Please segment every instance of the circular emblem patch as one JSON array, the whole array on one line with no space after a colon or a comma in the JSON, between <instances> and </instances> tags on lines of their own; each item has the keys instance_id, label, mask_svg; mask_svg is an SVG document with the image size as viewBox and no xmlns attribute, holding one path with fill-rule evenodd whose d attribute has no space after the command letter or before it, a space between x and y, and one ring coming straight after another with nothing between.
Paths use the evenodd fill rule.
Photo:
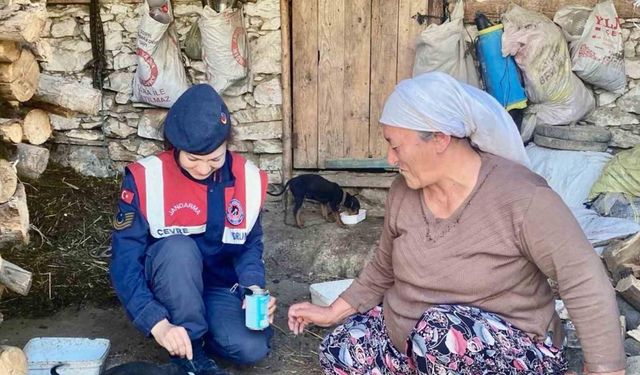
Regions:
<instances>
[{"instance_id":1,"label":"circular emblem patch","mask_svg":"<svg viewBox=\"0 0 640 375\"><path fill-rule=\"evenodd\" d=\"M228 222L234 225L239 225L244 219L244 213L241 205L239 199L232 199L229 203L226 210L226 215Z\"/></svg>"},{"instance_id":2,"label":"circular emblem patch","mask_svg":"<svg viewBox=\"0 0 640 375\"><path fill-rule=\"evenodd\" d=\"M220 115L220 122L224 125L226 125L228 120L227 117L227 116L223 111Z\"/></svg>"}]
</instances>

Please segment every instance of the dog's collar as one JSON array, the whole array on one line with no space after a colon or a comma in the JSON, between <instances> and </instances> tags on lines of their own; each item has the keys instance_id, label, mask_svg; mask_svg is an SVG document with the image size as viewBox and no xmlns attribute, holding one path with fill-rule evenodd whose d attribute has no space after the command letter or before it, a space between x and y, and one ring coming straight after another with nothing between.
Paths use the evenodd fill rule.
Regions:
<instances>
[{"instance_id":1,"label":"dog's collar","mask_svg":"<svg viewBox=\"0 0 640 375\"><path fill-rule=\"evenodd\" d=\"M343 194L340 204L340 206L344 206L345 201L346 201L347 194L343 189Z\"/></svg>"}]
</instances>

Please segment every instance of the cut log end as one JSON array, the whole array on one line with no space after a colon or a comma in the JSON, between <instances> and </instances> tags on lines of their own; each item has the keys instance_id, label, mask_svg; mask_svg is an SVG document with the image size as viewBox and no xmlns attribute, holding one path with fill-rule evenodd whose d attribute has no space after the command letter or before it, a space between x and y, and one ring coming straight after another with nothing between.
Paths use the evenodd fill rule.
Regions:
<instances>
[{"instance_id":1,"label":"cut log end","mask_svg":"<svg viewBox=\"0 0 640 375\"><path fill-rule=\"evenodd\" d=\"M23 123L23 140L34 145L40 145L48 140L52 133L52 129L50 119L48 113L39 109L33 109L28 112L25 117Z\"/></svg>"},{"instance_id":2,"label":"cut log end","mask_svg":"<svg viewBox=\"0 0 640 375\"><path fill-rule=\"evenodd\" d=\"M20 56L20 50L21 52L20 46L17 42L11 41L0 40L0 62L4 63L16 61Z\"/></svg>"},{"instance_id":3,"label":"cut log end","mask_svg":"<svg viewBox=\"0 0 640 375\"><path fill-rule=\"evenodd\" d=\"M27 374L28 370L28 364L26 356L22 350L16 347L6 346L0 346L0 374L13 375L23 375Z\"/></svg>"},{"instance_id":4,"label":"cut log end","mask_svg":"<svg viewBox=\"0 0 640 375\"><path fill-rule=\"evenodd\" d=\"M23 137L22 124L21 126L22 121L15 119L0 119L0 139L5 142L12 143L20 143Z\"/></svg>"},{"instance_id":5,"label":"cut log end","mask_svg":"<svg viewBox=\"0 0 640 375\"><path fill-rule=\"evenodd\" d=\"M16 166L17 170L17 176L30 179L38 179L45 170L48 164L50 153L48 149L44 147L36 146L23 143L17 145L17 154L16 154L18 162Z\"/></svg>"},{"instance_id":6,"label":"cut log end","mask_svg":"<svg viewBox=\"0 0 640 375\"><path fill-rule=\"evenodd\" d=\"M22 102L29 100L35 94L38 84L40 72L39 67L34 55L27 49L21 51L20 57L16 61L8 63L0 63L0 95L9 100L16 100Z\"/></svg>"},{"instance_id":7,"label":"cut log end","mask_svg":"<svg viewBox=\"0 0 640 375\"><path fill-rule=\"evenodd\" d=\"M18 183L16 172L11 164L6 160L0 159L0 204L9 201L14 195L16 191Z\"/></svg>"}]
</instances>

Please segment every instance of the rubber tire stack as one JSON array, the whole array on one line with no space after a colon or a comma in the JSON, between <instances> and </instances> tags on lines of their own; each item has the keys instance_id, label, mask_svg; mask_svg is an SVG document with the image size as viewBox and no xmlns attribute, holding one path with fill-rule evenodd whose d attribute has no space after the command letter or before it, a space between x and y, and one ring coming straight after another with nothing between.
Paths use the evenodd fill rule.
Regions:
<instances>
[{"instance_id":1,"label":"rubber tire stack","mask_svg":"<svg viewBox=\"0 0 640 375\"><path fill-rule=\"evenodd\" d=\"M599 126L583 125L557 126L545 125L537 125L534 137L534 143L539 146L556 149L578 151L592 151L603 152L607 150L609 142L612 136L610 131Z\"/></svg>"}]
</instances>

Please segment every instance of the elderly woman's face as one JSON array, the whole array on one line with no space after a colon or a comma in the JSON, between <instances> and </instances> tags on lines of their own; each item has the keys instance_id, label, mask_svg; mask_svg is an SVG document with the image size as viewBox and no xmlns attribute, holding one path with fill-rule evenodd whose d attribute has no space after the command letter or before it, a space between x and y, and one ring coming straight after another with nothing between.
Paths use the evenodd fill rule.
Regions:
<instances>
[{"instance_id":1,"label":"elderly woman's face","mask_svg":"<svg viewBox=\"0 0 640 375\"><path fill-rule=\"evenodd\" d=\"M204 155L199 155L193 154L183 151L179 151L179 164L184 169L196 180L203 180L210 176L214 172L222 167L225 163L227 146L226 148L226 142L211 153Z\"/></svg>"},{"instance_id":2,"label":"elderly woman's face","mask_svg":"<svg viewBox=\"0 0 640 375\"><path fill-rule=\"evenodd\" d=\"M411 189L420 189L434 182L430 172L434 170L433 159L433 155L434 151L429 149L429 144L430 140L424 140L417 131L389 126L384 125L383 128L383 134L388 143L387 160L389 164L398 166L400 172L404 177L407 184Z\"/></svg>"}]
</instances>

